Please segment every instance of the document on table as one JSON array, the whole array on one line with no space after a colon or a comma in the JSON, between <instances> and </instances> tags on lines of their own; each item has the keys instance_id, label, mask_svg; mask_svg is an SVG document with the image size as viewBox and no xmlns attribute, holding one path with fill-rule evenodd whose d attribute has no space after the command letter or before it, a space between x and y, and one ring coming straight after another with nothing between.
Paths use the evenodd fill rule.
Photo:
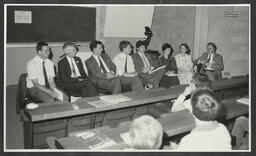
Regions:
<instances>
[{"instance_id":1,"label":"document on table","mask_svg":"<svg viewBox=\"0 0 256 156\"><path fill-rule=\"evenodd\" d=\"M237 102L247 105L249 105L249 98L247 97L242 97L244 98L237 99Z\"/></svg>"},{"instance_id":2,"label":"document on table","mask_svg":"<svg viewBox=\"0 0 256 156\"><path fill-rule=\"evenodd\" d=\"M118 103L132 100L130 98L120 94L118 95L114 95L100 96L99 98L104 101L110 103Z\"/></svg>"},{"instance_id":3,"label":"document on table","mask_svg":"<svg viewBox=\"0 0 256 156\"><path fill-rule=\"evenodd\" d=\"M57 99L61 101L63 101L63 96L64 96L62 92L55 88L54 91L54 92L58 94L58 95Z\"/></svg>"}]
</instances>

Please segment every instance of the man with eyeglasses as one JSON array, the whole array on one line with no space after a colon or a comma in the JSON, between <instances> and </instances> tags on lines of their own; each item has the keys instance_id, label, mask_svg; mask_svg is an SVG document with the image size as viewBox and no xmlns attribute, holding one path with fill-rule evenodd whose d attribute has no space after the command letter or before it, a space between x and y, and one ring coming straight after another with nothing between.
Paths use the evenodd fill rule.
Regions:
<instances>
[{"instance_id":1,"label":"man with eyeglasses","mask_svg":"<svg viewBox=\"0 0 256 156\"><path fill-rule=\"evenodd\" d=\"M90 81L83 67L83 66L82 62L80 58L75 56L77 52L75 43L71 42L66 42L63 46L63 50L65 54L65 58L64 56L58 63L58 73L60 82L63 89L68 95L73 96L90 97L99 95L95 88L94 84Z\"/></svg>"}]
</instances>

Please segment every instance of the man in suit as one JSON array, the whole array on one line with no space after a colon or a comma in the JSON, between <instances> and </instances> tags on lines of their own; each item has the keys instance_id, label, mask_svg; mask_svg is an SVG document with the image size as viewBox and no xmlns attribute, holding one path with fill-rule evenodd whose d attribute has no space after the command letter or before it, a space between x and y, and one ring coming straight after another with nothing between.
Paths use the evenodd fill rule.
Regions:
<instances>
[{"instance_id":1,"label":"man in suit","mask_svg":"<svg viewBox=\"0 0 256 156\"><path fill-rule=\"evenodd\" d=\"M136 47L137 53L133 54L132 56L135 67L135 69L139 74L140 77L143 77L142 80L145 86L150 85L148 84L153 85L154 88L158 88L159 87L159 83L161 80L163 76L166 71L165 69L160 69L156 71L153 70L159 67L159 66L158 62L152 60L154 59L150 58L152 57L146 56L145 52L146 48L144 43L143 41L139 41L136 43Z\"/></svg>"},{"instance_id":2,"label":"man in suit","mask_svg":"<svg viewBox=\"0 0 256 156\"><path fill-rule=\"evenodd\" d=\"M84 70L82 62L80 58L75 56L77 51L76 52L76 47L75 43L71 42L66 42L63 46L63 50L65 53L65 57L62 58L58 63L58 68L60 83L64 90L68 95L72 96L77 95L83 97L88 97L97 96L98 94L93 83L89 80L87 75Z\"/></svg>"},{"instance_id":3,"label":"man in suit","mask_svg":"<svg viewBox=\"0 0 256 156\"><path fill-rule=\"evenodd\" d=\"M116 72L119 77L121 81L122 86L124 85L129 86L132 90L133 91L143 91L144 89L141 81L139 77L138 78L138 74L135 70L133 61L130 55L132 49L131 48L131 43L128 41L121 41L119 45L119 48L121 52L118 54L113 58L113 62L116 66Z\"/></svg>"},{"instance_id":4,"label":"man in suit","mask_svg":"<svg viewBox=\"0 0 256 156\"><path fill-rule=\"evenodd\" d=\"M94 40L90 42L90 50L91 50L93 54L89 59L85 61L86 66L87 65L90 78L95 85L99 88L104 90L109 91L113 94L121 93L121 83L120 79L116 76L116 68L115 64L111 61L110 57L105 53L103 53L103 45L100 41Z\"/></svg>"},{"instance_id":5,"label":"man in suit","mask_svg":"<svg viewBox=\"0 0 256 156\"><path fill-rule=\"evenodd\" d=\"M35 101L39 101L44 103L48 103L53 102L57 100L64 101L68 101L68 99L67 95L63 93L63 92L56 88L56 85L54 81L55 74L54 71L54 65L52 61L48 59L49 53L50 53L48 45L46 42L38 42L36 47L37 55L32 60L28 62L27 67L27 73L28 75L26 79L26 84L30 95Z\"/></svg>"},{"instance_id":6,"label":"man in suit","mask_svg":"<svg viewBox=\"0 0 256 156\"><path fill-rule=\"evenodd\" d=\"M221 55L216 53L217 47L214 43L210 42L207 45L207 52L203 53L199 58L194 61L194 63L201 67L200 72L207 74L210 80L213 81L217 79L221 79L222 77L221 71L224 69L223 60Z\"/></svg>"}]
</instances>

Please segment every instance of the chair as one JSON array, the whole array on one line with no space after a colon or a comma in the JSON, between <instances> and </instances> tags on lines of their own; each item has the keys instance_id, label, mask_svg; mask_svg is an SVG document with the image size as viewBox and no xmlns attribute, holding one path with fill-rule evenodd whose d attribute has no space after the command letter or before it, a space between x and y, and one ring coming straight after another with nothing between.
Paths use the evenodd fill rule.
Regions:
<instances>
[{"instance_id":1,"label":"chair","mask_svg":"<svg viewBox=\"0 0 256 156\"><path fill-rule=\"evenodd\" d=\"M19 114L20 114L21 109L24 109L26 105L27 104L31 102L35 102L34 101L29 95L27 90L26 83L27 73L22 73L19 77L18 84L16 100L16 113Z\"/></svg>"}]
</instances>

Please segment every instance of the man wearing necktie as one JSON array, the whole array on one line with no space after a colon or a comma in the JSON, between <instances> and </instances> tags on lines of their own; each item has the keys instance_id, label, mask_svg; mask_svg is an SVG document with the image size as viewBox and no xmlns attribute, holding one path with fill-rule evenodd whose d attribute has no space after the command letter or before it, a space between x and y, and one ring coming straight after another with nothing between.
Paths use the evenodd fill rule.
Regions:
<instances>
[{"instance_id":1,"label":"man wearing necktie","mask_svg":"<svg viewBox=\"0 0 256 156\"><path fill-rule=\"evenodd\" d=\"M84 69L82 62L80 58L75 56L77 51L76 52L76 47L75 43L71 42L66 42L63 46L63 50L65 54L65 58L64 56L58 63L58 72L60 83L60 85L67 94L71 96L90 97L99 95L95 88L94 84L90 81Z\"/></svg>"},{"instance_id":2,"label":"man wearing necktie","mask_svg":"<svg viewBox=\"0 0 256 156\"><path fill-rule=\"evenodd\" d=\"M115 64L111 61L110 57L104 52L103 51L103 45L100 41L94 40L90 42L90 50L91 50L93 54L89 59L85 61L85 63L88 68L89 76L92 81L96 86L96 87L104 90L109 91L113 94L121 93L121 83L120 79L116 74L116 68Z\"/></svg>"},{"instance_id":3,"label":"man wearing necktie","mask_svg":"<svg viewBox=\"0 0 256 156\"><path fill-rule=\"evenodd\" d=\"M154 60L149 57L146 57L145 53L146 47L143 41L137 41L136 46L136 50L138 51L134 54L132 56L135 68L135 69L138 73L140 77L142 77L143 84L146 86L150 84L151 86L152 84L154 88L158 88L161 80L166 71L165 69L160 69L156 71L153 70L161 66L159 64L157 61L152 61Z\"/></svg>"},{"instance_id":4,"label":"man wearing necktie","mask_svg":"<svg viewBox=\"0 0 256 156\"><path fill-rule=\"evenodd\" d=\"M222 78L222 76L221 72L224 68L222 56L221 55L216 53L217 47L214 43L210 42L207 45L207 52L203 53L199 58L194 61L195 65L196 64L202 65L200 72L207 74L210 80L213 81L217 79L217 80Z\"/></svg>"},{"instance_id":5,"label":"man wearing necktie","mask_svg":"<svg viewBox=\"0 0 256 156\"><path fill-rule=\"evenodd\" d=\"M119 77L120 75L120 78L122 86L127 86L133 90L131 91L143 91L144 89L141 81L139 77L138 78L138 74L135 70L134 64L132 58L129 54L131 53L131 43L128 41L121 41L119 45L119 48L121 52L114 57L113 60L113 61L116 66L116 72Z\"/></svg>"},{"instance_id":6,"label":"man wearing necktie","mask_svg":"<svg viewBox=\"0 0 256 156\"><path fill-rule=\"evenodd\" d=\"M35 101L39 101L44 103L48 103L56 101L54 100L68 101L68 96L58 89L56 87L54 80L55 74L54 69L54 65L52 61L48 59L49 53L50 53L48 45L46 42L38 42L36 48L37 52L37 56L35 56L32 60L28 62L27 67L27 75L28 73L27 80L27 85L28 91L30 95Z\"/></svg>"}]
</instances>

